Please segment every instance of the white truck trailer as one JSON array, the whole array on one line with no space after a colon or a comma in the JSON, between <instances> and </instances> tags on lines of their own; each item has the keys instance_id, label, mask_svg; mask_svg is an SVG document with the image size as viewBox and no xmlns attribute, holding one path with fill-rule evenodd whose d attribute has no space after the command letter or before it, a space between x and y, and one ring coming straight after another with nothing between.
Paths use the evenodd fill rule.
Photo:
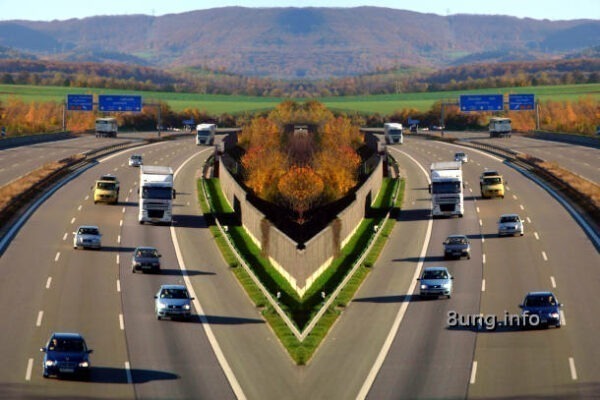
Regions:
<instances>
[{"instance_id":1,"label":"white truck trailer","mask_svg":"<svg viewBox=\"0 0 600 400\"><path fill-rule=\"evenodd\" d=\"M118 130L118 126L116 118L109 117L105 118L97 118L95 122L96 137L116 137Z\"/></svg>"},{"instance_id":2,"label":"white truck trailer","mask_svg":"<svg viewBox=\"0 0 600 400\"><path fill-rule=\"evenodd\" d=\"M489 131L490 137L497 137L506 136L510 137L512 131L511 122L510 118L492 117L489 122Z\"/></svg>"},{"instance_id":3,"label":"white truck trailer","mask_svg":"<svg viewBox=\"0 0 600 400\"><path fill-rule=\"evenodd\" d=\"M403 144L403 127L401 123L384 123L384 137L387 144L392 144L396 143Z\"/></svg>"},{"instance_id":4,"label":"white truck trailer","mask_svg":"<svg viewBox=\"0 0 600 400\"><path fill-rule=\"evenodd\" d=\"M213 145L217 127L216 124L210 124L205 123L201 124L198 124L196 128L196 145Z\"/></svg>"},{"instance_id":5,"label":"white truck trailer","mask_svg":"<svg viewBox=\"0 0 600 400\"><path fill-rule=\"evenodd\" d=\"M464 200L462 170L462 162L449 161L447 162L435 162L430 165L430 173L431 183L429 189L432 201L432 217L445 216L452 216L456 215L462 218L464 213Z\"/></svg>"},{"instance_id":6,"label":"white truck trailer","mask_svg":"<svg viewBox=\"0 0 600 400\"><path fill-rule=\"evenodd\" d=\"M141 225L145 222L170 224L172 221L172 203L176 196L176 192L174 188L173 173L172 168L165 166L147 166L143 165L140 169L139 194L139 207L138 220Z\"/></svg>"}]
</instances>

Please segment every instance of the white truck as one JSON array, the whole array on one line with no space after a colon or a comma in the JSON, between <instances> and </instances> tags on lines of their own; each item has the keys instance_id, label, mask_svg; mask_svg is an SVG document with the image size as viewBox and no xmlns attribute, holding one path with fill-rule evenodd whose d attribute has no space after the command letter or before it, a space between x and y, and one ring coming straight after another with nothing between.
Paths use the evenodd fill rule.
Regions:
<instances>
[{"instance_id":1,"label":"white truck","mask_svg":"<svg viewBox=\"0 0 600 400\"><path fill-rule=\"evenodd\" d=\"M384 137L387 144L392 144L396 143L403 144L403 127L401 123L384 123Z\"/></svg>"},{"instance_id":2,"label":"white truck","mask_svg":"<svg viewBox=\"0 0 600 400\"><path fill-rule=\"evenodd\" d=\"M142 165L140 169L139 194L139 207L138 220L141 225L145 222L160 223L166 223L170 224L172 221L172 203L176 196L176 192L173 186L173 172L172 168L165 166L148 166Z\"/></svg>"},{"instance_id":3,"label":"white truck","mask_svg":"<svg viewBox=\"0 0 600 400\"><path fill-rule=\"evenodd\" d=\"M116 118L109 117L107 118L96 118L95 125L96 137L105 137L103 136L112 137L116 137L118 130L118 126Z\"/></svg>"},{"instance_id":4,"label":"white truck","mask_svg":"<svg viewBox=\"0 0 600 400\"><path fill-rule=\"evenodd\" d=\"M464 213L464 200L462 170L462 163L455 161L449 161L445 162L435 162L430 165L430 173L431 183L429 189L432 201L432 217L445 216L452 216L456 215L462 218Z\"/></svg>"},{"instance_id":5,"label":"white truck","mask_svg":"<svg viewBox=\"0 0 600 400\"><path fill-rule=\"evenodd\" d=\"M213 145L217 127L216 124L212 124L204 123L196 125L196 145L202 145L200 144L209 145Z\"/></svg>"},{"instance_id":6,"label":"white truck","mask_svg":"<svg viewBox=\"0 0 600 400\"><path fill-rule=\"evenodd\" d=\"M512 131L511 122L510 118L492 117L489 122L489 131L490 137L497 137L506 136L510 137Z\"/></svg>"}]
</instances>

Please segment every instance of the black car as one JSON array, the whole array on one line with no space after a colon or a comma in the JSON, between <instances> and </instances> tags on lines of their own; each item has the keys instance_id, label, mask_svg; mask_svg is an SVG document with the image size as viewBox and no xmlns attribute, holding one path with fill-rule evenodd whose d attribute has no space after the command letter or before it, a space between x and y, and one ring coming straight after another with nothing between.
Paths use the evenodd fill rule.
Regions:
<instances>
[{"instance_id":1,"label":"black car","mask_svg":"<svg viewBox=\"0 0 600 400\"><path fill-rule=\"evenodd\" d=\"M43 360L43 376L46 378L52 376L62 377L63 376L71 376L89 379L90 366L89 355L93 350L87 348L84 338L78 333L65 333L57 332L52 334L45 347L43 347L39 350L45 353Z\"/></svg>"},{"instance_id":2,"label":"black car","mask_svg":"<svg viewBox=\"0 0 600 400\"><path fill-rule=\"evenodd\" d=\"M152 247L137 247L134 251L132 258L132 273L138 271L147 272L145 271L157 273L160 272L160 259L161 255L156 248Z\"/></svg>"}]
</instances>

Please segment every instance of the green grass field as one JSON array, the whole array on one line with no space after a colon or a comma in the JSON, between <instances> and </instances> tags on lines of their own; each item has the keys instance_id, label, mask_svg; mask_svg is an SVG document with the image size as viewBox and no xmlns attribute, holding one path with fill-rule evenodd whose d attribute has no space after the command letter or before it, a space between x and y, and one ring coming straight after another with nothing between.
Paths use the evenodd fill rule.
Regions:
<instances>
[{"instance_id":1,"label":"green grass field","mask_svg":"<svg viewBox=\"0 0 600 400\"><path fill-rule=\"evenodd\" d=\"M236 114L271 109L285 99L279 98L270 98L243 96L211 95L184 93L148 92L101 89L17 85L0 85L0 101L6 102L10 97L16 97L28 102L65 101L67 94L137 94L142 96L144 103L152 103L160 100L168 103L173 110L182 111L187 108L196 109L213 114L220 114L225 113ZM353 111L364 113L376 113L387 115L397 110L413 108L423 112L429 110L432 104L439 100L456 101L460 94L497 93L534 93L539 101L554 100L558 101L569 100L575 100L581 97L589 96L600 101L600 84L580 84L573 85L501 88L460 91L415 93L364 96L330 97L317 99L329 108L334 110Z\"/></svg>"}]
</instances>

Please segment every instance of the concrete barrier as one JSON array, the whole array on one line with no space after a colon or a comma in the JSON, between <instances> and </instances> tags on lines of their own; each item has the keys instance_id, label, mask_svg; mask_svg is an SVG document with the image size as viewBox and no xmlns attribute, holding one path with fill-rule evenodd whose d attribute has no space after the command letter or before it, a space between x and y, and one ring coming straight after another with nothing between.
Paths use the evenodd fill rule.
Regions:
<instances>
[{"instance_id":1,"label":"concrete barrier","mask_svg":"<svg viewBox=\"0 0 600 400\"><path fill-rule=\"evenodd\" d=\"M73 133L69 132L61 132L57 133L52 133L33 135L10 137L0 140L0 149L4 149L28 145L45 142L61 140L70 139L76 137Z\"/></svg>"}]
</instances>

